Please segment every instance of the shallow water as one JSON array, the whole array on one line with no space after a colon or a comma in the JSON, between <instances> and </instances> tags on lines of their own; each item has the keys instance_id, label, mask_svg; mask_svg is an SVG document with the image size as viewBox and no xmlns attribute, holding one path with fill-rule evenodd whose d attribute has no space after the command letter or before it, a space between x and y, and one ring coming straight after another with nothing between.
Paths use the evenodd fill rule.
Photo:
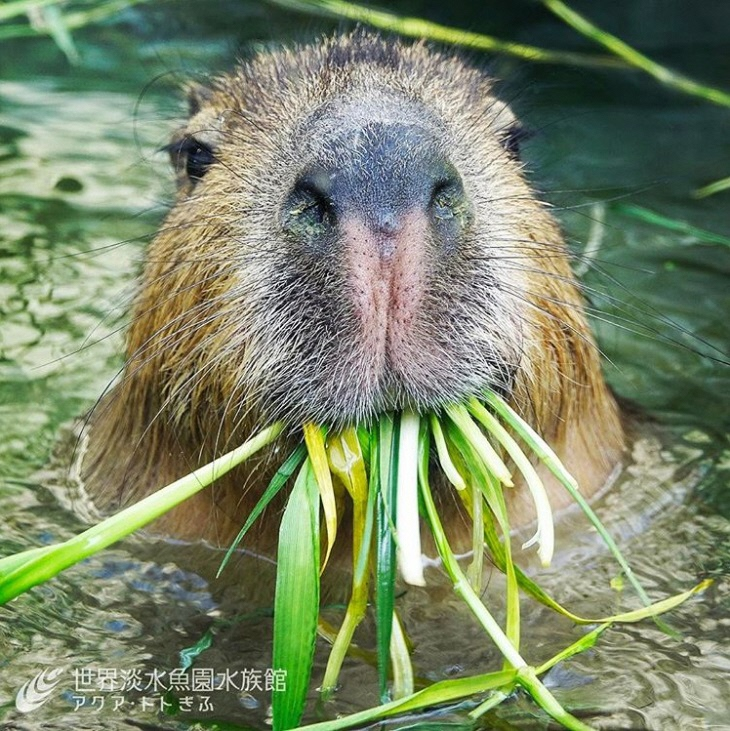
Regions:
<instances>
[{"instance_id":1,"label":"shallow water","mask_svg":"<svg viewBox=\"0 0 730 731\"><path fill-rule=\"evenodd\" d=\"M717 579L711 588L670 615L671 637L650 622L611 628L593 650L558 666L547 678L552 690L567 707L599 729L730 729L730 672L728 570L730 563L730 452L728 448L730 370L713 359L728 351L730 249L644 224L621 212L618 203L636 204L729 236L728 196L693 202L689 190L730 173L727 137L728 111L662 91L640 76L521 66L503 59L494 66L518 112L538 134L525 147L537 181L556 208L578 254L590 239L598 248L585 275L610 382L657 420L637 437L631 462L615 487L596 506L653 599L683 591L707 576ZM216 7L179 4L175 19L164 9L142 7L125 15L121 23L76 34L84 64L70 69L50 41L3 41L0 72L0 339L0 555L68 537L84 526L47 488L70 465L67 425L90 407L117 371L125 309L146 239L158 224L172 188L164 154L156 154L182 110L175 89L182 75L228 66L238 44L254 39L301 37L300 16L281 14L255 2ZM265 728L268 695L257 687L269 662L271 624L266 607L243 604L241 587L271 568L245 558L225 585L209 581L219 555L214 552L137 538L100 554L0 610L0 724L12 728L189 728L197 718ZM647 1L613 18L614 28L662 58L718 84L729 77L728 10L698 12L689 2L664 10ZM410 591L401 601L406 624L414 639L416 672L429 680L496 668L496 654L458 606L445 582L432 569L429 590ZM215 642L197 661L201 669L250 671L237 691L210 691L207 711L200 693L175 716L159 716L159 697L146 709L139 696L74 689L73 671L100 667L117 676L136 668L169 672L179 665L178 654L212 628ZM581 616L604 615L635 604L629 589L617 590L609 583L619 572L579 516L569 515L561 522L559 555L549 572L527 564L543 585ZM524 600L524 648L529 660L539 664L586 631ZM574 37L531 7L524 15L495 11L494 26L522 41L556 45L574 42ZM343 671L343 687L328 715L360 709L377 702L375 673L354 660ZM66 668L58 693L39 709L21 716L13 706L18 688L43 669ZM522 697L484 718L482 728L548 729L548 720ZM399 727L469 727L465 708L434 718L409 719ZM501 577L490 573L486 598L499 614ZM481 22L456 12L450 22ZM360 643L367 647L372 628L365 627ZM325 25L307 21L304 34ZM247 31L234 35L234 20Z\"/></svg>"}]
</instances>

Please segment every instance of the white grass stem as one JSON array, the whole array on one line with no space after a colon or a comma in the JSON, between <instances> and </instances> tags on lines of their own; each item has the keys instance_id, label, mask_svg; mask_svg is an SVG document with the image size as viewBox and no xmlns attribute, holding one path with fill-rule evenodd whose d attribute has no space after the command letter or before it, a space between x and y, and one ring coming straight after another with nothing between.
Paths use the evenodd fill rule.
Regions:
<instances>
[{"instance_id":1,"label":"white grass stem","mask_svg":"<svg viewBox=\"0 0 730 731\"><path fill-rule=\"evenodd\" d=\"M425 586L421 550L420 523L418 507L418 445L420 417L412 411L404 410L401 418L398 457L398 481L396 505L397 557L398 565L402 578L410 585Z\"/></svg>"}]
</instances>

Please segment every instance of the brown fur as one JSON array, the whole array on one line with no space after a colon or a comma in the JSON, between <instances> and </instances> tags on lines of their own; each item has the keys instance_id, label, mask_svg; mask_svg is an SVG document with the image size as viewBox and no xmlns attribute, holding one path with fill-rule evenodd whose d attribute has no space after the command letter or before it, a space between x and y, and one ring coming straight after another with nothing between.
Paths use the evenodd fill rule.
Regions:
<instances>
[{"instance_id":1,"label":"brown fur","mask_svg":"<svg viewBox=\"0 0 730 731\"><path fill-rule=\"evenodd\" d=\"M505 149L504 137L516 121L508 108L494 96L490 78L458 59L431 51L424 44L407 45L358 33L298 49L262 54L206 87L191 89L191 118L174 140L199 139L215 149L216 161L196 185L186 175L184 153L173 153L180 183L177 201L150 249L127 340L127 362L122 379L93 412L84 474L99 505L106 511L141 497L234 446L279 415L276 404L282 401L298 421L306 418L335 423L373 415L384 398L365 367L355 361L363 343L348 348L350 309L327 311L348 296L345 281L326 279L315 259L305 259L278 234L276 216L299 164L345 121L369 112L422 116L460 173L473 213L463 229L463 251L454 258L453 268L424 274L433 311L402 346L413 364L391 406L435 407L488 385L506 391L513 405L549 440L588 495L601 487L620 458L623 436L617 407L601 376L598 352L589 331L558 227L526 183L520 163ZM245 466L159 521L157 529L188 539L204 538L225 546L237 532L266 484L267 477L299 437L294 429L279 451ZM324 356L314 364L293 354L293 332L312 340L343 321L337 343L322 345ZM273 553L278 521L262 519L257 539L260 551ZM531 520L529 501L518 495L512 503L516 523ZM482 348L473 361L491 377L458 371L458 363ZM564 506L567 497L548 479L553 507ZM360 385L329 393L347 374ZM312 390L311 410L298 396ZM453 301L442 316L434 304ZM433 333L449 333L438 347ZM310 311L312 298L321 297L323 303Z\"/></svg>"}]
</instances>

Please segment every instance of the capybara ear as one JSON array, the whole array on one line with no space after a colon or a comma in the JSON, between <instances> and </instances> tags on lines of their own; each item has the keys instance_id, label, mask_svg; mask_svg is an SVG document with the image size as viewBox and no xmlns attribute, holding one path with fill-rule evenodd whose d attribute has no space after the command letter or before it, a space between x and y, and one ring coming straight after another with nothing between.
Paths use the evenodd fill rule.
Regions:
<instances>
[{"instance_id":1,"label":"capybara ear","mask_svg":"<svg viewBox=\"0 0 730 731\"><path fill-rule=\"evenodd\" d=\"M211 98L213 94L213 90L209 87L199 82L187 82L184 87L188 102L188 113L191 118L197 114L200 110Z\"/></svg>"}]
</instances>

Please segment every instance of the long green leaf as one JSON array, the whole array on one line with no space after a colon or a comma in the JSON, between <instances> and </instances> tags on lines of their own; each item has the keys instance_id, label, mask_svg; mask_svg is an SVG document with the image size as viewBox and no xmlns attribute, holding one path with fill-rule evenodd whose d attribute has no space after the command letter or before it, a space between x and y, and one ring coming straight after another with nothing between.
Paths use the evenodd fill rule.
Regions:
<instances>
[{"instance_id":1,"label":"long green leaf","mask_svg":"<svg viewBox=\"0 0 730 731\"><path fill-rule=\"evenodd\" d=\"M286 483L289 478L306 457L307 452L305 444L300 444L292 453L277 471L259 500L247 518L245 523L228 549L216 574L216 578L219 577L250 528L272 500Z\"/></svg>"},{"instance_id":2,"label":"long green leaf","mask_svg":"<svg viewBox=\"0 0 730 731\"><path fill-rule=\"evenodd\" d=\"M144 526L209 485L217 479L275 440L283 429L283 424L277 423L267 428L234 450L150 495L142 500L63 543L55 545L31 557L20 566L16 563L13 570L0 574L0 604L7 602L36 585L48 580L67 568L90 556Z\"/></svg>"},{"instance_id":3,"label":"long green leaf","mask_svg":"<svg viewBox=\"0 0 730 731\"><path fill-rule=\"evenodd\" d=\"M274 617L273 669L286 672L286 690L272 692L273 731L283 731L295 727L301 719L310 681L316 638L319 609L319 492L310 461L306 460L298 476L281 520L278 546Z\"/></svg>"},{"instance_id":4,"label":"long green leaf","mask_svg":"<svg viewBox=\"0 0 730 731\"><path fill-rule=\"evenodd\" d=\"M730 93L698 82L680 73L659 64L630 46L619 38L603 30L565 4L562 0L542 0L543 4L570 26L583 35L603 46L630 65L643 71L666 86L726 107L730 107Z\"/></svg>"},{"instance_id":5,"label":"long green leaf","mask_svg":"<svg viewBox=\"0 0 730 731\"><path fill-rule=\"evenodd\" d=\"M388 701L388 676L394 605L396 557L395 546L395 527L394 523L397 488L399 431L400 420L387 414L380 417L378 428L379 432L377 442L374 446L374 457L371 464L371 479L375 477L375 485L371 484L371 490L375 489L377 497L377 522L375 602L376 616L376 639L378 659L378 673L381 702Z\"/></svg>"},{"instance_id":6,"label":"long green leaf","mask_svg":"<svg viewBox=\"0 0 730 731\"><path fill-rule=\"evenodd\" d=\"M360 23L366 23L385 30L420 39L424 38L451 45L458 45L491 53L503 53L534 62L568 64L572 66L605 67L624 67L623 62L615 57L564 51L555 51L499 39L494 37L466 30L445 26L417 17L404 17L382 10L341 0L267 0L272 4L300 11L353 20Z\"/></svg>"}]
</instances>

